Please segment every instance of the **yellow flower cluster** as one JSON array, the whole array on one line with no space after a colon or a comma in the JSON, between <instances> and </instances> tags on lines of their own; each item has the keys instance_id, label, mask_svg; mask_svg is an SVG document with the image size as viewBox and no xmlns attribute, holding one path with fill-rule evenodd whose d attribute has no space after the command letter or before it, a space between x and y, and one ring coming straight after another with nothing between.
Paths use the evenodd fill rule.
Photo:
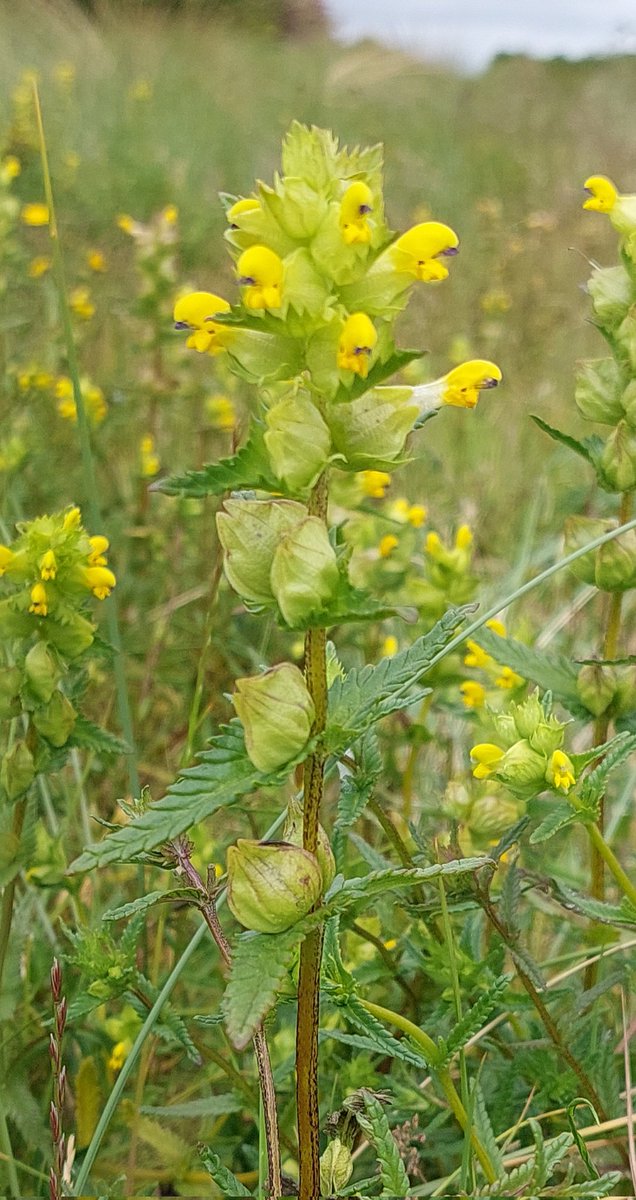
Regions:
<instances>
[{"instance_id":1,"label":"yellow flower cluster","mask_svg":"<svg viewBox=\"0 0 636 1200\"><path fill-rule=\"evenodd\" d=\"M466 644L468 649L463 661L466 666L483 671L487 676L490 684L505 691L511 691L521 687L526 681L509 667L498 663L480 647L476 641L469 639ZM488 697L486 686L479 681L467 680L459 686L464 704L469 709L482 708L485 704ZM486 622L485 626L503 638L507 636L505 624L496 617Z\"/></svg>"}]
</instances>

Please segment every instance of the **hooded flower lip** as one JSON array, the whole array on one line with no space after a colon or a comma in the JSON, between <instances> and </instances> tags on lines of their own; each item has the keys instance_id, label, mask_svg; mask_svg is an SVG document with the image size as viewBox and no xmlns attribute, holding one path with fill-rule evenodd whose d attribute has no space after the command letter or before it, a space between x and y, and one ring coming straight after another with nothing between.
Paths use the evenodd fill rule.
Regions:
<instances>
[{"instance_id":1,"label":"hooded flower lip","mask_svg":"<svg viewBox=\"0 0 636 1200\"><path fill-rule=\"evenodd\" d=\"M413 391L414 399L421 405L418 423L444 405L469 409L473 409L478 403L480 391L494 389L503 379L502 373L497 364L488 360L470 360L459 365L442 377L427 384L417 386Z\"/></svg>"},{"instance_id":2,"label":"hooded flower lip","mask_svg":"<svg viewBox=\"0 0 636 1200\"><path fill-rule=\"evenodd\" d=\"M260 210L261 206L260 201L255 197L239 198L227 211L226 216L231 228L238 228L237 218L249 212L254 212Z\"/></svg>"},{"instance_id":3,"label":"hooded flower lip","mask_svg":"<svg viewBox=\"0 0 636 1200\"><path fill-rule=\"evenodd\" d=\"M243 302L247 309L271 309L280 308L282 301L282 290L284 267L280 256L264 245L255 245L243 252L238 260L236 269L239 284L244 287Z\"/></svg>"},{"instance_id":4,"label":"hooded flower lip","mask_svg":"<svg viewBox=\"0 0 636 1200\"><path fill-rule=\"evenodd\" d=\"M359 181L353 183L346 189L340 204L340 216L339 221L342 238L346 245L359 244L368 244L371 238L371 228L367 219L368 214L373 211L373 198L371 190L365 183Z\"/></svg>"},{"instance_id":5,"label":"hooded flower lip","mask_svg":"<svg viewBox=\"0 0 636 1200\"><path fill-rule=\"evenodd\" d=\"M337 357L337 364L339 369L350 370L364 378L368 375L370 359L378 339L377 331L369 317L365 313L359 312L350 315L344 322L338 346Z\"/></svg>"},{"instance_id":6,"label":"hooded flower lip","mask_svg":"<svg viewBox=\"0 0 636 1200\"><path fill-rule=\"evenodd\" d=\"M584 189L587 197L583 204L584 209L601 212L607 214L614 228L626 238L626 248L630 257L634 259L636 235L636 194L621 194L611 180L603 175L589 177L585 182Z\"/></svg>"},{"instance_id":7,"label":"hooded flower lip","mask_svg":"<svg viewBox=\"0 0 636 1200\"><path fill-rule=\"evenodd\" d=\"M459 240L456 233L448 226L439 222L432 221L422 223L414 226L399 237L388 250L395 269L402 273L413 275L416 279L427 282L442 280L448 276L448 269L441 260L445 258L453 257L459 252Z\"/></svg>"},{"instance_id":8,"label":"hooded flower lip","mask_svg":"<svg viewBox=\"0 0 636 1200\"><path fill-rule=\"evenodd\" d=\"M173 314L176 330L191 330L191 334L188 338L185 345L202 353L218 354L225 348L232 331L214 321L214 316L230 310L230 304L224 299L212 293L201 291L187 294L176 301Z\"/></svg>"},{"instance_id":9,"label":"hooded flower lip","mask_svg":"<svg viewBox=\"0 0 636 1200\"><path fill-rule=\"evenodd\" d=\"M587 197L583 203L583 208L592 211L610 212L615 207L618 196L618 192L611 180L604 176L591 176L584 182L584 191Z\"/></svg>"},{"instance_id":10,"label":"hooded flower lip","mask_svg":"<svg viewBox=\"0 0 636 1200\"><path fill-rule=\"evenodd\" d=\"M551 755L546 772L546 780L557 790L561 790L567 793L576 782L573 763L569 757L562 751L557 749Z\"/></svg>"}]
</instances>

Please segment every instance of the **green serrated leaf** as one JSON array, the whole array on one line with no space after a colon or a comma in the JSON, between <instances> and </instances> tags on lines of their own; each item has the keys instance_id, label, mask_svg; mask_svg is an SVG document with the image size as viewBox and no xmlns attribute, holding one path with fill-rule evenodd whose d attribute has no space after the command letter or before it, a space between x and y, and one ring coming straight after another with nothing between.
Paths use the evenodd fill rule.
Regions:
<instances>
[{"instance_id":1,"label":"green serrated leaf","mask_svg":"<svg viewBox=\"0 0 636 1200\"><path fill-rule=\"evenodd\" d=\"M197 1148L203 1165L214 1182L224 1197L232 1197L251 1196L251 1192L241 1183L231 1171L222 1164L219 1156L208 1147L200 1143Z\"/></svg>"},{"instance_id":2,"label":"green serrated leaf","mask_svg":"<svg viewBox=\"0 0 636 1200\"><path fill-rule=\"evenodd\" d=\"M560 699L572 703L580 710L581 705L576 686L577 670L573 663L563 655L553 653L545 654L537 651L509 637L502 637L489 629L481 628L476 636L479 645L498 662L507 665L520 675L538 685L542 690L551 691Z\"/></svg>"},{"instance_id":3,"label":"green serrated leaf","mask_svg":"<svg viewBox=\"0 0 636 1200\"><path fill-rule=\"evenodd\" d=\"M342 912L359 903L365 903L374 898L387 892L420 885L439 877L473 872L490 863L487 857L473 857L425 867L395 868L372 872L365 876L353 878L343 882L337 891L332 890L325 898L325 908L329 914Z\"/></svg>"},{"instance_id":4,"label":"green serrated leaf","mask_svg":"<svg viewBox=\"0 0 636 1200\"><path fill-rule=\"evenodd\" d=\"M580 1183L571 1184L560 1193L564 1200L601 1200L615 1190L622 1178L620 1172L610 1172L597 1179L590 1180Z\"/></svg>"},{"instance_id":5,"label":"green serrated leaf","mask_svg":"<svg viewBox=\"0 0 636 1200\"><path fill-rule=\"evenodd\" d=\"M365 1113L359 1112L356 1115L357 1122L374 1148L379 1163L382 1186L381 1195L387 1197L406 1197L410 1189L409 1179L401 1159L397 1144L389 1126L387 1117L379 1101L369 1092L362 1088L365 1106Z\"/></svg>"},{"instance_id":6,"label":"green serrated leaf","mask_svg":"<svg viewBox=\"0 0 636 1200\"><path fill-rule=\"evenodd\" d=\"M67 745L94 751L100 754L111 755L124 755L129 753L130 749L127 743L109 731L102 728L82 715L78 714L70 737Z\"/></svg>"},{"instance_id":7,"label":"green serrated leaf","mask_svg":"<svg viewBox=\"0 0 636 1200\"><path fill-rule=\"evenodd\" d=\"M196 765L184 771L163 797L137 819L113 832L100 843L88 847L69 867L69 873L75 873L112 863L130 862L182 833L220 808L229 806L242 796L258 787L275 785L287 778L287 767L276 774L266 775L258 771L246 755L242 725L234 720L213 740L209 749L200 754Z\"/></svg>"},{"instance_id":8,"label":"green serrated leaf","mask_svg":"<svg viewBox=\"0 0 636 1200\"><path fill-rule=\"evenodd\" d=\"M404 707L408 702L408 689L418 683L436 655L441 651L469 614L475 611L473 605L449 610L430 632L415 641L412 646L391 658L383 659L379 664L352 670L346 676L337 678L332 685L329 695L329 711L326 740L330 752L337 753L348 747L352 739L357 738L373 724L390 713Z\"/></svg>"},{"instance_id":9,"label":"green serrated leaf","mask_svg":"<svg viewBox=\"0 0 636 1200\"><path fill-rule=\"evenodd\" d=\"M277 991L290 966L294 953L311 930L321 923L322 917L320 913L310 915L280 934L247 933L239 938L234 948L230 978L223 999L222 1006L230 1039L239 1050L245 1047L275 1001Z\"/></svg>"},{"instance_id":10,"label":"green serrated leaf","mask_svg":"<svg viewBox=\"0 0 636 1200\"><path fill-rule=\"evenodd\" d=\"M551 878L550 883L552 896L566 909L577 912L589 919L614 926L619 926L633 929L636 924L636 908L624 897L620 904L612 904L589 897Z\"/></svg>"},{"instance_id":11,"label":"green serrated leaf","mask_svg":"<svg viewBox=\"0 0 636 1200\"><path fill-rule=\"evenodd\" d=\"M461 1020L457 1022L445 1040L445 1061L439 1065L446 1065L486 1023L494 1009L498 1006L510 983L511 977L506 975L500 977L482 994L465 1014Z\"/></svg>"},{"instance_id":12,"label":"green serrated leaf","mask_svg":"<svg viewBox=\"0 0 636 1200\"><path fill-rule=\"evenodd\" d=\"M421 1069L428 1070L430 1065L419 1049L414 1046L405 1038L397 1039L388 1032L379 1020L365 1009L356 996L351 994L344 1004L338 1004L338 1010L350 1024L362 1032L367 1049L372 1049L379 1054L404 1061ZM324 1031L324 1036L334 1036L338 1039L342 1035L337 1031Z\"/></svg>"},{"instance_id":13,"label":"green serrated leaf","mask_svg":"<svg viewBox=\"0 0 636 1200\"><path fill-rule=\"evenodd\" d=\"M388 605L374 598L370 593L353 587L344 573L340 573L337 585L330 599L329 606L311 613L300 626L289 626L278 613L277 618L278 622L285 630L290 628L303 631L309 628L326 628L350 622L374 621L387 619L398 616L411 614L401 606ZM416 615L416 609L410 612Z\"/></svg>"},{"instance_id":14,"label":"green serrated leaf","mask_svg":"<svg viewBox=\"0 0 636 1200\"><path fill-rule=\"evenodd\" d=\"M204 1117L223 1115L239 1111L245 1106L245 1101L233 1093L226 1093L207 1097L192 1101L162 1106L142 1105L139 1111L144 1115L174 1119L194 1119Z\"/></svg>"},{"instance_id":15,"label":"green serrated leaf","mask_svg":"<svg viewBox=\"0 0 636 1200\"><path fill-rule=\"evenodd\" d=\"M604 795L609 775L627 760L636 749L636 734L623 732L601 747L596 747L587 758L592 760L602 754L602 761L586 776L581 785L579 791L580 800L586 805L593 803ZM573 759L577 768L580 764Z\"/></svg>"},{"instance_id":16,"label":"green serrated leaf","mask_svg":"<svg viewBox=\"0 0 636 1200\"><path fill-rule=\"evenodd\" d=\"M376 736L370 729L358 745L352 748L357 768L354 772L342 766L340 792L335 829L345 830L351 827L359 818L371 797L376 783L383 769L383 764Z\"/></svg>"},{"instance_id":17,"label":"green serrated leaf","mask_svg":"<svg viewBox=\"0 0 636 1200\"><path fill-rule=\"evenodd\" d=\"M170 1005L164 1004L161 1014L161 1019L155 1026L155 1033L170 1045L179 1044L185 1051L190 1061L198 1066L202 1066L202 1057L190 1037L183 1019L174 1012ZM160 989L139 971L138 976L138 990L151 1005L156 1002ZM127 998L130 1004L140 1017L145 1018L148 1012L148 1005L141 1000L136 991L127 993Z\"/></svg>"},{"instance_id":18,"label":"green serrated leaf","mask_svg":"<svg viewBox=\"0 0 636 1200\"><path fill-rule=\"evenodd\" d=\"M585 441L580 441L569 435L550 425L538 416L534 414L530 414L531 418L539 428L555 441L566 446L591 464L594 465L594 460L586 439Z\"/></svg>"},{"instance_id":19,"label":"green serrated leaf","mask_svg":"<svg viewBox=\"0 0 636 1200\"><path fill-rule=\"evenodd\" d=\"M376 362L365 378L357 377L351 386L346 388L341 386L338 390L334 399L334 403L346 402L355 399L383 383L392 376L402 370L411 363L425 356L426 352L413 350L397 350L386 360Z\"/></svg>"},{"instance_id":20,"label":"green serrated leaf","mask_svg":"<svg viewBox=\"0 0 636 1200\"><path fill-rule=\"evenodd\" d=\"M208 495L221 495L228 491L253 488L285 493L285 487L273 476L263 437L264 431L260 423L253 421L251 425L246 443L232 456L205 466L198 470L190 470L181 475L171 476L153 483L151 490L160 491L165 494L199 498Z\"/></svg>"},{"instance_id":21,"label":"green serrated leaf","mask_svg":"<svg viewBox=\"0 0 636 1200\"><path fill-rule=\"evenodd\" d=\"M165 902L183 900L196 900L198 894L192 889L178 888L167 891L154 891L125 904L109 910L102 914L101 920L105 922L115 921L132 916L140 912L145 912L156 905Z\"/></svg>"},{"instance_id":22,"label":"green serrated leaf","mask_svg":"<svg viewBox=\"0 0 636 1200\"><path fill-rule=\"evenodd\" d=\"M582 818L566 802L557 802L537 828L531 834L529 840L531 844L537 844L548 840L560 830L570 825L577 823Z\"/></svg>"},{"instance_id":23,"label":"green serrated leaf","mask_svg":"<svg viewBox=\"0 0 636 1200\"><path fill-rule=\"evenodd\" d=\"M474 1123L482 1143L487 1151L490 1160L495 1170L502 1177L504 1173L503 1159L500 1148L496 1140L481 1087L476 1081L472 1095L473 1103L472 1107Z\"/></svg>"}]
</instances>

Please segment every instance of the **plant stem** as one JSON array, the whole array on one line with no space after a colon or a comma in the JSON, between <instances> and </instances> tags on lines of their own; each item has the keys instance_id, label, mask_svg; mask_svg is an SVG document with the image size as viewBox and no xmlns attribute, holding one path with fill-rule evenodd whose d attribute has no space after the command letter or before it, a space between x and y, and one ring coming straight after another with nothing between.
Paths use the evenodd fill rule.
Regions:
<instances>
[{"instance_id":1,"label":"plant stem","mask_svg":"<svg viewBox=\"0 0 636 1200\"><path fill-rule=\"evenodd\" d=\"M2 989L2 983L12 923L18 872L14 876L6 885L3 891L2 902L0 910L0 993ZM27 806L27 797L25 796L15 804L12 828L12 835L17 855Z\"/></svg>"},{"instance_id":2,"label":"plant stem","mask_svg":"<svg viewBox=\"0 0 636 1200\"><path fill-rule=\"evenodd\" d=\"M301 947L300 956L296 1041L296 1090L299 1158L299 1183L298 1200L314 1200L320 1194L318 1056L319 1006L323 927L319 926L308 935ZM324 731L327 713L326 629L309 629L305 638L305 673L307 685L315 706L315 718L312 733L320 735ZM324 787L324 754L320 747L306 761L304 771L303 830L303 848L314 854L317 848L319 819ZM313 490L309 504L310 513L326 522L327 512L327 477L323 474Z\"/></svg>"},{"instance_id":3,"label":"plant stem","mask_svg":"<svg viewBox=\"0 0 636 1200\"><path fill-rule=\"evenodd\" d=\"M463 1013L460 984L453 932L447 903L443 877L440 875L438 882L444 939L448 955L448 963L454 1002L455 1014L458 1023L462 1021ZM459 1061L462 1103L465 1111L470 1112L470 1096L465 1051L463 1045L459 1051ZM463 1170L472 1177L470 1158L470 1147L468 1143L468 1130ZM465 1189L468 1180L462 1177L462 1185ZM439 862L439 851L437 855Z\"/></svg>"},{"instance_id":4,"label":"plant stem","mask_svg":"<svg viewBox=\"0 0 636 1200\"><path fill-rule=\"evenodd\" d=\"M254 1033L253 1042L258 1071L268 1162L268 1194L271 1200L279 1200L282 1194L279 1129L273 1075L267 1042L262 1026ZM210 896L190 858L190 847L186 839L179 839L171 844L179 868L188 881L202 895L198 905L208 928L226 964L231 965L231 948L219 921L215 902Z\"/></svg>"},{"instance_id":5,"label":"plant stem","mask_svg":"<svg viewBox=\"0 0 636 1200\"><path fill-rule=\"evenodd\" d=\"M361 999L361 1003L368 1012L379 1020L393 1024L400 1029L421 1047L430 1065L431 1075L438 1081L451 1109L462 1129L469 1137L477 1158L489 1183L493 1183L497 1178L497 1174L491 1162L487 1151L480 1139L476 1130L472 1127L461 1099L454 1085L448 1067L438 1067L439 1057L438 1048L430 1036L407 1018L391 1010Z\"/></svg>"},{"instance_id":6,"label":"plant stem","mask_svg":"<svg viewBox=\"0 0 636 1200\"><path fill-rule=\"evenodd\" d=\"M632 904L636 907L636 887L621 866L609 845L605 840L597 824L589 824L587 828L591 843L601 861L605 863L612 874L622 892Z\"/></svg>"}]
</instances>

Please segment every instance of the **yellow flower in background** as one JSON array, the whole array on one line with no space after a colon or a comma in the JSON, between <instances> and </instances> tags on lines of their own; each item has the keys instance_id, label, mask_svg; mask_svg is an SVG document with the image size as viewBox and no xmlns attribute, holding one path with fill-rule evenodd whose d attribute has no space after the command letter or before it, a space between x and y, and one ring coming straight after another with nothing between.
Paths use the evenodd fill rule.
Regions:
<instances>
[{"instance_id":1,"label":"yellow flower in background","mask_svg":"<svg viewBox=\"0 0 636 1200\"><path fill-rule=\"evenodd\" d=\"M378 339L377 332L370 318L362 312L352 314L345 320L338 345L337 358L338 369L349 370L359 375L363 378L367 377L370 359Z\"/></svg>"},{"instance_id":2,"label":"yellow flower in background","mask_svg":"<svg viewBox=\"0 0 636 1200\"><path fill-rule=\"evenodd\" d=\"M105 554L109 547L109 539L102 535L90 536L89 541L91 548L88 558L89 565L94 566L105 566L107 562Z\"/></svg>"},{"instance_id":3,"label":"yellow flower in background","mask_svg":"<svg viewBox=\"0 0 636 1200\"><path fill-rule=\"evenodd\" d=\"M208 292L193 292L181 297L174 306L173 317L176 329L192 331L186 342L187 347L214 355L220 353L232 338L232 330L214 321L214 315L229 311L231 306L225 299Z\"/></svg>"},{"instance_id":4,"label":"yellow flower in background","mask_svg":"<svg viewBox=\"0 0 636 1200\"><path fill-rule=\"evenodd\" d=\"M562 751L557 749L551 755L546 772L546 779L554 788L567 792L576 782L574 771L574 766L570 758Z\"/></svg>"},{"instance_id":5,"label":"yellow flower in background","mask_svg":"<svg viewBox=\"0 0 636 1200\"><path fill-rule=\"evenodd\" d=\"M71 291L69 297L69 304L72 311L79 318L86 321L90 320L94 316L96 309L91 299L89 289L83 286L78 286Z\"/></svg>"},{"instance_id":6,"label":"yellow flower in background","mask_svg":"<svg viewBox=\"0 0 636 1200\"><path fill-rule=\"evenodd\" d=\"M381 651L383 657L393 657L398 651L399 646L398 639L393 635L388 635L384 640L382 644Z\"/></svg>"},{"instance_id":7,"label":"yellow flower in background","mask_svg":"<svg viewBox=\"0 0 636 1200\"><path fill-rule=\"evenodd\" d=\"M435 559L440 557L444 550L442 541L438 533L434 531L430 531L427 535L425 541L425 547L426 553Z\"/></svg>"},{"instance_id":8,"label":"yellow flower in background","mask_svg":"<svg viewBox=\"0 0 636 1200\"><path fill-rule=\"evenodd\" d=\"M503 621L497 618L492 618L485 622L486 627L502 637L507 637L507 630Z\"/></svg>"},{"instance_id":9,"label":"yellow flower in background","mask_svg":"<svg viewBox=\"0 0 636 1200\"><path fill-rule=\"evenodd\" d=\"M96 273L103 273L107 271L108 267L107 261L103 252L98 249L92 249L87 252L86 261L89 269Z\"/></svg>"},{"instance_id":10,"label":"yellow flower in background","mask_svg":"<svg viewBox=\"0 0 636 1200\"><path fill-rule=\"evenodd\" d=\"M50 270L52 266L52 259L48 256L35 256L29 264L28 271L29 277L35 279L40 278Z\"/></svg>"},{"instance_id":11,"label":"yellow flower in background","mask_svg":"<svg viewBox=\"0 0 636 1200\"><path fill-rule=\"evenodd\" d=\"M459 246L459 239L453 230L447 225L434 221L428 221L414 226L399 237L389 248L388 253L395 270L401 273L412 275L418 280L428 282L443 280L449 275L448 269L442 260L457 255Z\"/></svg>"},{"instance_id":12,"label":"yellow flower in background","mask_svg":"<svg viewBox=\"0 0 636 1200\"><path fill-rule=\"evenodd\" d=\"M177 206L173 204L169 204L162 209L161 217L168 225L172 225L176 224L179 215L179 211Z\"/></svg>"},{"instance_id":13,"label":"yellow flower in background","mask_svg":"<svg viewBox=\"0 0 636 1200\"><path fill-rule=\"evenodd\" d=\"M504 751L497 745L490 743L482 743L476 745L471 749L470 754L471 758L475 764L473 771L473 776L478 779L485 779L497 769L497 765L504 756Z\"/></svg>"},{"instance_id":14,"label":"yellow flower in background","mask_svg":"<svg viewBox=\"0 0 636 1200\"><path fill-rule=\"evenodd\" d=\"M122 1068L132 1048L133 1043L132 1038L128 1038L118 1042L114 1045L107 1063L109 1069L115 1072L119 1072Z\"/></svg>"},{"instance_id":15,"label":"yellow flower in background","mask_svg":"<svg viewBox=\"0 0 636 1200\"><path fill-rule=\"evenodd\" d=\"M237 420L234 404L230 397L220 393L216 393L205 400L205 411L211 425L215 428L229 431L235 428Z\"/></svg>"},{"instance_id":16,"label":"yellow flower in background","mask_svg":"<svg viewBox=\"0 0 636 1200\"><path fill-rule=\"evenodd\" d=\"M389 474L383 471L367 470L359 473L358 477L362 486L363 495L372 498L384 498L387 490L391 482L391 478Z\"/></svg>"},{"instance_id":17,"label":"yellow flower in background","mask_svg":"<svg viewBox=\"0 0 636 1200\"><path fill-rule=\"evenodd\" d=\"M140 472L143 478L150 478L156 475L160 469L160 459L156 451L154 438L149 434L142 437L140 441L139 448Z\"/></svg>"},{"instance_id":18,"label":"yellow flower in background","mask_svg":"<svg viewBox=\"0 0 636 1200\"><path fill-rule=\"evenodd\" d=\"M132 235L137 224L132 216L128 214L119 214L116 219L117 227L123 232L127 234Z\"/></svg>"},{"instance_id":19,"label":"yellow flower in background","mask_svg":"<svg viewBox=\"0 0 636 1200\"><path fill-rule=\"evenodd\" d=\"M341 201L339 222L343 241L347 244L367 244L371 238L371 228L367 219L368 215L373 210L373 198L370 188L364 183L360 181L351 184L346 190Z\"/></svg>"},{"instance_id":20,"label":"yellow flower in background","mask_svg":"<svg viewBox=\"0 0 636 1200\"><path fill-rule=\"evenodd\" d=\"M21 172L21 164L19 159L13 155L9 155L0 161L0 179L3 183L7 183L18 177Z\"/></svg>"},{"instance_id":21,"label":"yellow flower in background","mask_svg":"<svg viewBox=\"0 0 636 1200\"><path fill-rule=\"evenodd\" d=\"M502 689L512 689L520 686L525 682L523 678L516 673L508 666L504 666L495 680L495 685Z\"/></svg>"},{"instance_id":22,"label":"yellow flower in background","mask_svg":"<svg viewBox=\"0 0 636 1200\"><path fill-rule=\"evenodd\" d=\"M464 663L466 666L484 669L487 669L493 665L494 661L475 641L468 639L466 644L469 652L464 656Z\"/></svg>"},{"instance_id":23,"label":"yellow flower in background","mask_svg":"<svg viewBox=\"0 0 636 1200\"><path fill-rule=\"evenodd\" d=\"M473 535L470 527L466 524L462 524L457 531L455 539L455 548L461 550L467 550L471 548L473 541Z\"/></svg>"},{"instance_id":24,"label":"yellow flower in background","mask_svg":"<svg viewBox=\"0 0 636 1200\"><path fill-rule=\"evenodd\" d=\"M477 681L469 680L463 682L460 686L463 702L466 708L473 709L480 708L484 706L486 698L486 691L483 685Z\"/></svg>"},{"instance_id":25,"label":"yellow flower in background","mask_svg":"<svg viewBox=\"0 0 636 1200\"><path fill-rule=\"evenodd\" d=\"M45 203L39 202L32 202L24 205L21 211L21 219L24 224L30 227L42 227L48 225L50 216L48 207Z\"/></svg>"},{"instance_id":26,"label":"yellow flower in background","mask_svg":"<svg viewBox=\"0 0 636 1200\"><path fill-rule=\"evenodd\" d=\"M83 377L80 381L82 394L88 418L95 424L99 424L106 416L108 409L104 395L101 389ZM72 381L67 376L61 376L56 380L54 391L57 402L57 408L59 415L65 419L75 422L77 418L77 412Z\"/></svg>"},{"instance_id":27,"label":"yellow flower in background","mask_svg":"<svg viewBox=\"0 0 636 1200\"><path fill-rule=\"evenodd\" d=\"M395 535L387 534L381 538L378 549L381 558L386 558L397 548L399 541Z\"/></svg>"},{"instance_id":28,"label":"yellow flower in background","mask_svg":"<svg viewBox=\"0 0 636 1200\"><path fill-rule=\"evenodd\" d=\"M245 307L252 309L275 309L281 307L284 268L282 260L275 252L262 245L254 245L242 253L238 260L236 269L239 284L244 288L243 301Z\"/></svg>"},{"instance_id":29,"label":"yellow flower in background","mask_svg":"<svg viewBox=\"0 0 636 1200\"><path fill-rule=\"evenodd\" d=\"M502 381L502 373L497 364L488 360L469 360L453 368L444 376L429 383L416 386L413 392L414 397L421 406L418 420L420 421L444 405L472 409L477 405L480 392L496 387Z\"/></svg>"},{"instance_id":30,"label":"yellow flower in background","mask_svg":"<svg viewBox=\"0 0 636 1200\"><path fill-rule=\"evenodd\" d=\"M74 65L69 62L62 62L53 67L53 77L56 83L61 87L69 89L73 86L76 76L76 70Z\"/></svg>"},{"instance_id":31,"label":"yellow flower in background","mask_svg":"<svg viewBox=\"0 0 636 1200\"><path fill-rule=\"evenodd\" d=\"M415 528L421 528L426 520L427 514L427 510L425 506L416 504L410 506L407 513L407 520L409 524Z\"/></svg>"},{"instance_id":32,"label":"yellow flower in background","mask_svg":"<svg viewBox=\"0 0 636 1200\"><path fill-rule=\"evenodd\" d=\"M482 296L479 301L482 311L488 314L503 313L507 312L510 308L512 304L512 299L509 293L505 290L501 288L499 289L491 289Z\"/></svg>"},{"instance_id":33,"label":"yellow flower in background","mask_svg":"<svg viewBox=\"0 0 636 1200\"><path fill-rule=\"evenodd\" d=\"M128 91L129 98L135 101L145 101L150 99L153 94L153 87L151 83L147 78L141 77L132 83Z\"/></svg>"}]
</instances>

